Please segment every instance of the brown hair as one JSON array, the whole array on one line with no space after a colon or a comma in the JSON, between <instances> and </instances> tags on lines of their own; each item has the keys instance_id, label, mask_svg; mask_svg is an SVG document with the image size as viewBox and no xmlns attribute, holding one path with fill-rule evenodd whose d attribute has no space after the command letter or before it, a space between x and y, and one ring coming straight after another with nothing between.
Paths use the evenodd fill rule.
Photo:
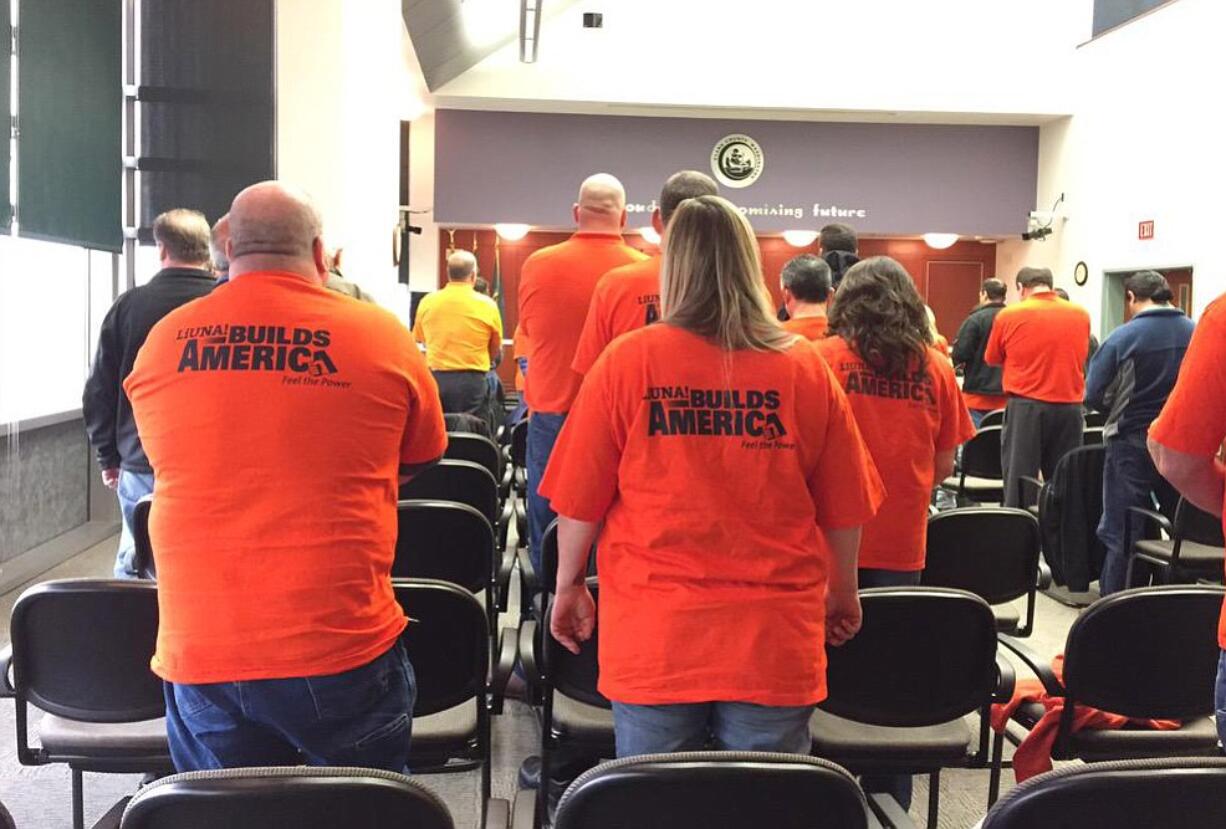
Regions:
<instances>
[{"instance_id":1,"label":"brown hair","mask_svg":"<svg viewBox=\"0 0 1226 829\"><path fill-rule=\"evenodd\" d=\"M848 342L862 359L879 373L888 376L899 376L926 364L927 348L933 342L926 307L906 270L896 260L880 255L861 261L848 270L835 297L829 316L830 331Z\"/></svg>"},{"instance_id":2,"label":"brown hair","mask_svg":"<svg viewBox=\"0 0 1226 829\"><path fill-rule=\"evenodd\" d=\"M727 350L781 351L791 346L797 338L779 327L762 274L756 239L749 224L734 205L719 196L699 196L682 202L670 221L661 270L662 309L665 322L711 339Z\"/></svg>"},{"instance_id":3,"label":"brown hair","mask_svg":"<svg viewBox=\"0 0 1226 829\"><path fill-rule=\"evenodd\" d=\"M167 211L157 216L153 224L152 231L155 241L161 245L170 259L180 262L207 266L211 258L210 244L211 238L211 229L204 215L198 211L182 208Z\"/></svg>"}]
</instances>

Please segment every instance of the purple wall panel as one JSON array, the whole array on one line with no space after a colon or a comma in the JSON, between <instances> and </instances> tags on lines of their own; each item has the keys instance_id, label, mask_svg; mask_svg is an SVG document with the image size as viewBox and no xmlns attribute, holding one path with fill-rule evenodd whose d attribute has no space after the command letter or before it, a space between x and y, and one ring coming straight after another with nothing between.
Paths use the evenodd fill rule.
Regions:
<instances>
[{"instance_id":1,"label":"purple wall panel","mask_svg":"<svg viewBox=\"0 0 1226 829\"><path fill-rule=\"evenodd\" d=\"M571 208L579 182L591 172L606 171L618 176L627 187L631 226L647 225L647 212L667 175L687 167L710 173L712 148L724 136L740 132L757 140L765 156L762 174L754 184L740 189L721 187L721 193L746 210L756 230L813 229L831 221L845 221L866 234L909 235L930 231L956 232L965 235L1008 235L1022 232L1034 203L1037 178L1038 128L967 125L871 124L723 120L443 110L436 112L435 220L444 225L464 225L521 222L543 227L571 227ZM865 213L842 217L814 213L832 206Z\"/></svg>"}]
</instances>

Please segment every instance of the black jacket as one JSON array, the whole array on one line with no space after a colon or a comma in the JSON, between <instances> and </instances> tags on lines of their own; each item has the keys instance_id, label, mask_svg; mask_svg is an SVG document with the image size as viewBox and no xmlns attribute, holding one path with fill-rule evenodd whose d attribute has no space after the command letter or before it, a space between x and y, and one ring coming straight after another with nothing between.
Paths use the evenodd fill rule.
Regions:
<instances>
[{"instance_id":1,"label":"black jacket","mask_svg":"<svg viewBox=\"0 0 1226 829\"><path fill-rule=\"evenodd\" d=\"M122 383L131 371L137 354L152 327L170 311L211 291L215 283L210 271L184 268L170 268L159 271L148 284L127 291L116 300L102 323L93 367L84 389L83 410L86 429L100 467L104 469L120 467L133 472L152 472L139 440L130 404L122 388Z\"/></svg>"},{"instance_id":2,"label":"black jacket","mask_svg":"<svg viewBox=\"0 0 1226 829\"><path fill-rule=\"evenodd\" d=\"M1004 302L992 302L974 309L958 330L952 350L953 364L964 366L963 392L987 395L1003 395L1001 367L988 365L984 360L985 350L996 315L1005 307Z\"/></svg>"}]
</instances>

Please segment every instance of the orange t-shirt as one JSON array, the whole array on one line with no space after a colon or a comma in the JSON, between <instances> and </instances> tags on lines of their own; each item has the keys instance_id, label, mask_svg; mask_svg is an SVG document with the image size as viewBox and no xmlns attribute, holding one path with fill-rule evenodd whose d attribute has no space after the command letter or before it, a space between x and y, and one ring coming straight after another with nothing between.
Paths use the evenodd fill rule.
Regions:
<instances>
[{"instance_id":1,"label":"orange t-shirt","mask_svg":"<svg viewBox=\"0 0 1226 829\"><path fill-rule=\"evenodd\" d=\"M437 388L408 330L390 312L331 291L289 273L271 272L240 275L223 289L171 312L153 328L125 385L156 480L150 530L157 565L160 620L153 671L167 681L192 684L334 674L368 664L394 644L407 623L389 581L397 530L396 503L399 466L426 462L444 454L446 435Z\"/></svg>"},{"instance_id":2,"label":"orange t-shirt","mask_svg":"<svg viewBox=\"0 0 1226 829\"><path fill-rule=\"evenodd\" d=\"M828 330L828 317L823 316L803 317L789 319L782 324L784 329L812 341L817 341L826 338Z\"/></svg>"},{"instance_id":3,"label":"orange t-shirt","mask_svg":"<svg viewBox=\"0 0 1226 829\"><path fill-rule=\"evenodd\" d=\"M1219 298L1208 306L1197 324L1180 369L1177 381L1159 416L1150 427L1149 438L1177 452L1208 458L1216 456L1226 438L1226 300ZM1224 604L1217 635L1220 647L1226 651L1226 602Z\"/></svg>"},{"instance_id":4,"label":"orange t-shirt","mask_svg":"<svg viewBox=\"0 0 1226 829\"><path fill-rule=\"evenodd\" d=\"M785 707L811 704L825 697L824 605L829 562L818 527L849 528L866 524L882 499L880 483L846 400L826 366L808 343L798 339L786 352L726 351L698 336L663 322L626 335L611 344L589 372L563 429L540 488L558 514L589 522L605 521L598 542L600 690L611 700L641 704L740 701Z\"/></svg>"},{"instance_id":5,"label":"orange t-shirt","mask_svg":"<svg viewBox=\"0 0 1226 829\"><path fill-rule=\"evenodd\" d=\"M1003 396L988 395L975 393L970 393L963 391L963 399L968 409L989 412L1006 408L1008 398Z\"/></svg>"},{"instance_id":6,"label":"orange t-shirt","mask_svg":"<svg viewBox=\"0 0 1226 829\"><path fill-rule=\"evenodd\" d=\"M859 427L886 488L887 498L875 518L865 527L858 560L861 567L903 571L923 570L926 554L926 530L928 507L935 482L934 456L937 452L954 449L976 433L957 385L952 365L934 348L929 348L926 368L903 379L891 379L873 371L841 336L824 339L816 348L828 362L847 395Z\"/></svg>"},{"instance_id":7,"label":"orange t-shirt","mask_svg":"<svg viewBox=\"0 0 1226 829\"><path fill-rule=\"evenodd\" d=\"M649 259L615 268L602 276L595 289L571 368L580 375L586 374L607 345L619 336L657 321L660 315L660 275L661 257L657 255Z\"/></svg>"},{"instance_id":8,"label":"orange t-shirt","mask_svg":"<svg viewBox=\"0 0 1226 829\"><path fill-rule=\"evenodd\" d=\"M519 292L519 325L532 344L525 393L531 411L560 414L569 411L583 377L571 368L591 300L600 277L615 267L647 259L645 255L625 244L620 235L578 232L565 242L538 250L525 261L521 269Z\"/></svg>"},{"instance_id":9,"label":"orange t-shirt","mask_svg":"<svg viewBox=\"0 0 1226 829\"><path fill-rule=\"evenodd\" d=\"M985 350L984 361L989 364L1003 366L1003 389L1006 394L1052 403L1079 403L1083 401L1085 389L1085 369L1090 337L1090 321L1088 313L1081 307L1058 297L1054 292L1040 292L1021 302L1002 309L996 317Z\"/></svg>"}]
</instances>

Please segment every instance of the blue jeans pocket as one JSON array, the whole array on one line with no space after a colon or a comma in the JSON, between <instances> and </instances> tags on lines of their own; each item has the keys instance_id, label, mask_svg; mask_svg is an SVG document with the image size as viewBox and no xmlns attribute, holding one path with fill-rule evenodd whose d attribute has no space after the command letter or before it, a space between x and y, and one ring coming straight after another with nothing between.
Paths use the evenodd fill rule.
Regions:
<instances>
[{"instance_id":1,"label":"blue jeans pocket","mask_svg":"<svg viewBox=\"0 0 1226 829\"><path fill-rule=\"evenodd\" d=\"M371 710L383 703L397 679L400 656L396 650L402 647L398 642L391 650L366 665L335 675L310 677L303 679L313 702L317 716L322 720L349 719L357 713Z\"/></svg>"},{"instance_id":2,"label":"blue jeans pocket","mask_svg":"<svg viewBox=\"0 0 1226 829\"><path fill-rule=\"evenodd\" d=\"M205 689L211 686L201 686L185 684L174 684L175 704L182 716L188 718L196 718L217 706Z\"/></svg>"},{"instance_id":3,"label":"blue jeans pocket","mask_svg":"<svg viewBox=\"0 0 1226 829\"><path fill-rule=\"evenodd\" d=\"M385 745L389 747L402 746L407 743L410 732L410 717L406 714L401 714L390 721L380 726L356 741L354 745L355 750L360 751L376 750Z\"/></svg>"}]
</instances>

